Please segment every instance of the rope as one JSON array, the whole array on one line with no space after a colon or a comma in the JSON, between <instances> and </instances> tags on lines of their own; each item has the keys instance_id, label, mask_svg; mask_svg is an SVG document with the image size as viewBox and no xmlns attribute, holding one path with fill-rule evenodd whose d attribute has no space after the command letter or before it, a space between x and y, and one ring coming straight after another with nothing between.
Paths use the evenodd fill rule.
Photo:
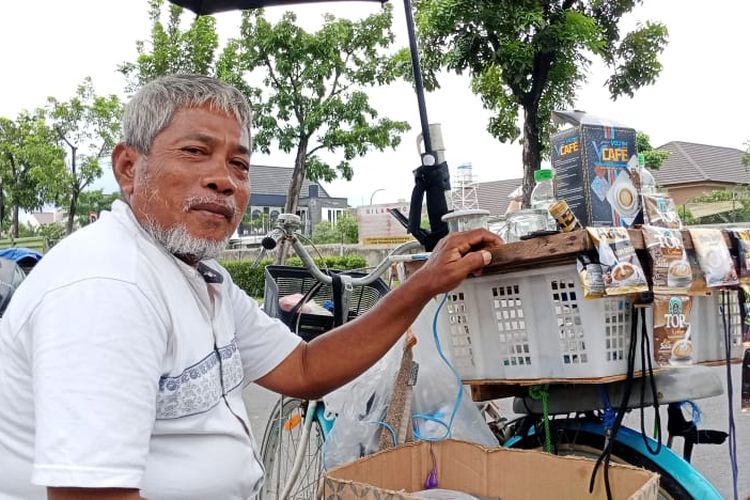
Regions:
<instances>
[{"instance_id":1,"label":"rope","mask_svg":"<svg viewBox=\"0 0 750 500\"><path fill-rule=\"evenodd\" d=\"M545 450L548 454L552 452L550 423L549 420L549 387L548 383L543 385L538 385L530 387L529 394L532 399L541 400L543 411L543 422L545 437Z\"/></svg>"},{"instance_id":2,"label":"rope","mask_svg":"<svg viewBox=\"0 0 750 500\"><path fill-rule=\"evenodd\" d=\"M720 310L722 319L726 360L727 390L728 404L728 433L729 431L728 445L732 474L733 496L735 500L739 499L738 490L738 471L737 454L736 431L734 418L733 401L733 387L731 369L731 350L732 346L731 329L731 319L728 308L728 295L729 291L722 290L721 295L721 303Z\"/></svg>"}]
</instances>

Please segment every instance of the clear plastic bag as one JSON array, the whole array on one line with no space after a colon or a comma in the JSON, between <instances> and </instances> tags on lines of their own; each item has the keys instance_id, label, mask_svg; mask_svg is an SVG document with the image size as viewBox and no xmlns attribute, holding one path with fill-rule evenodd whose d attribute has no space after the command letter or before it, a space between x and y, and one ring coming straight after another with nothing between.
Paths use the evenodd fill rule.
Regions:
<instances>
[{"instance_id":1,"label":"clear plastic bag","mask_svg":"<svg viewBox=\"0 0 750 500\"><path fill-rule=\"evenodd\" d=\"M412 422L415 439L440 440L448 437L477 443L487 446L497 446L498 442L466 390L461 386L460 401L449 433L448 428L459 395L459 383L451 370L439 356L433 337L432 322L438 303L434 299L423 310L411 328L418 340L414 350L414 359L419 365L416 384L413 389ZM375 365L357 379L324 398L327 414L335 409L336 421L324 445L323 456L325 469L349 462L378 451L380 432L388 432L381 423L385 417L395 378L399 369L404 341L400 341Z\"/></svg>"}]
</instances>

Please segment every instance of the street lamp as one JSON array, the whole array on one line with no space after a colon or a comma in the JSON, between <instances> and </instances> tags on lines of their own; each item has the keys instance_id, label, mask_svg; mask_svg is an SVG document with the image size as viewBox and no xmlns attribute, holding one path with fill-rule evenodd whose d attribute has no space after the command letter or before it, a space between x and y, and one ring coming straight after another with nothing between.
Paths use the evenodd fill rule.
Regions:
<instances>
[{"instance_id":1,"label":"street lamp","mask_svg":"<svg viewBox=\"0 0 750 500\"><path fill-rule=\"evenodd\" d=\"M372 206L373 204L373 198L375 194L381 191L385 191L385 189L383 188L379 188L372 192L372 193L370 197L370 201L369 205Z\"/></svg>"}]
</instances>

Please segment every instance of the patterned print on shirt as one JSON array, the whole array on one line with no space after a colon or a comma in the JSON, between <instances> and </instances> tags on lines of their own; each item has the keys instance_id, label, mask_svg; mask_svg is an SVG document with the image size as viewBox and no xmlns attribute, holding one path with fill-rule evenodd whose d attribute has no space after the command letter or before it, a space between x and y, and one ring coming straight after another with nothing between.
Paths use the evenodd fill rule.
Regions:
<instances>
[{"instance_id":1,"label":"patterned print on shirt","mask_svg":"<svg viewBox=\"0 0 750 500\"><path fill-rule=\"evenodd\" d=\"M179 376L162 376L159 381L159 393L157 399L156 419L160 420L180 418L206 412L218 404L222 397L222 384L219 376L223 374L224 393L228 393L242 384L244 373L235 337L229 344L211 352L200 361L184 370Z\"/></svg>"}]
</instances>

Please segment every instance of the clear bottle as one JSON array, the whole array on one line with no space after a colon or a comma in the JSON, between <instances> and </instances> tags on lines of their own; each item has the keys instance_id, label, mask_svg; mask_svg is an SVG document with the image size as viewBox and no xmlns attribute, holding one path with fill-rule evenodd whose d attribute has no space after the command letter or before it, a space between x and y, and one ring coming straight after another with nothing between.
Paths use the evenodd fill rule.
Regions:
<instances>
[{"instance_id":1,"label":"clear bottle","mask_svg":"<svg viewBox=\"0 0 750 500\"><path fill-rule=\"evenodd\" d=\"M640 188L641 194L653 194L657 192L656 186L656 182L653 176L650 172L645 165L645 155L642 153L638 153L638 160L639 168L638 172L640 181Z\"/></svg>"},{"instance_id":2,"label":"clear bottle","mask_svg":"<svg viewBox=\"0 0 750 500\"><path fill-rule=\"evenodd\" d=\"M547 229L553 231L557 230L557 223L554 218L549 213L548 209L556 201L554 193L553 178L553 171L549 169L541 169L534 172L534 177L536 184L531 194L530 201L531 208L537 210L543 210L548 219L547 225Z\"/></svg>"}]
</instances>

